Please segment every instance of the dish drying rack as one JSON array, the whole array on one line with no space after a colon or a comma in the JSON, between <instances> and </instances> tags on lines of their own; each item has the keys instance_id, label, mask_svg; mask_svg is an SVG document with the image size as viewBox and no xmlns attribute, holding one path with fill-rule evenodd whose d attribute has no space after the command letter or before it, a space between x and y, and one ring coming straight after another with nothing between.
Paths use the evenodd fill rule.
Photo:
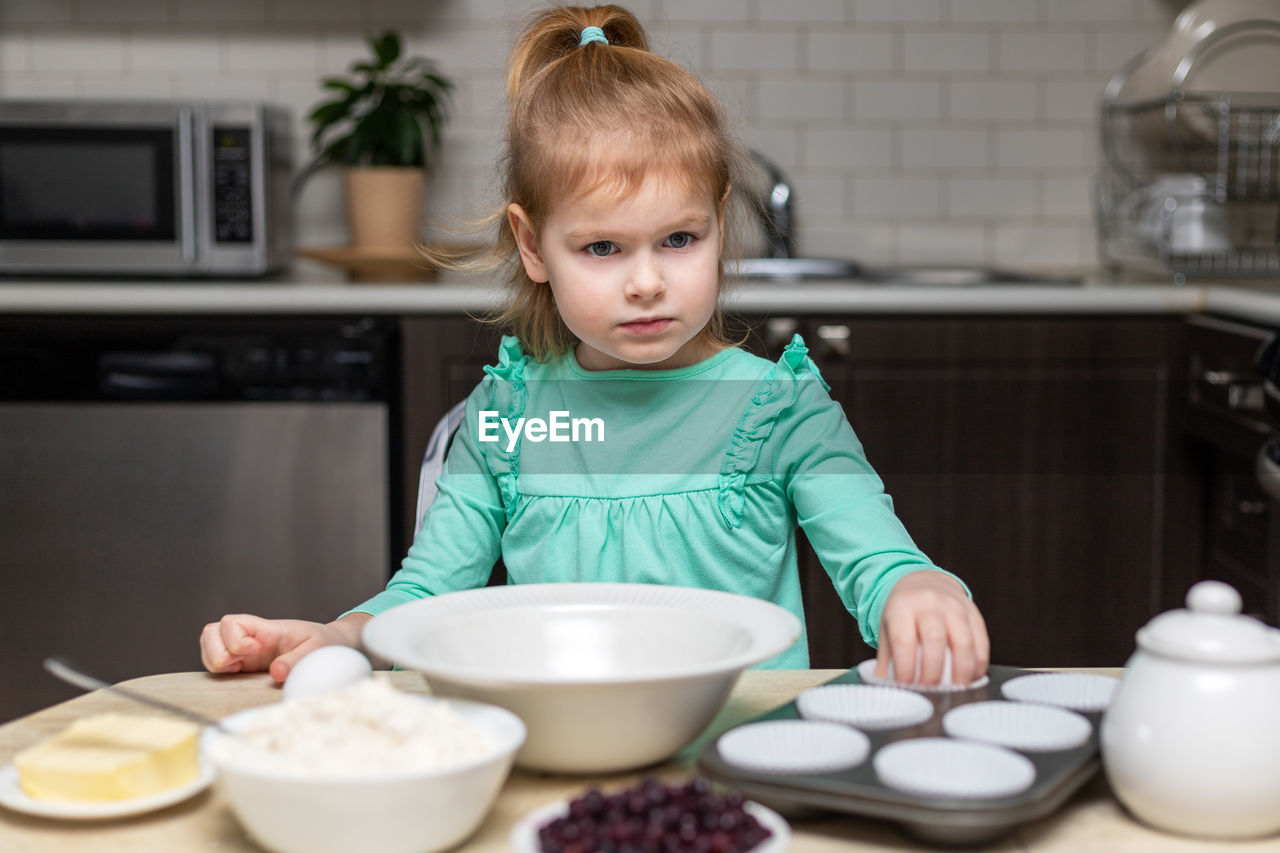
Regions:
<instances>
[{"instance_id":1,"label":"dish drying rack","mask_svg":"<svg viewBox=\"0 0 1280 853\"><path fill-rule=\"evenodd\" d=\"M1280 277L1280 94L1229 93L1193 94L1174 89L1168 97L1122 104L1115 100L1128 74L1144 58L1140 55L1110 81L1103 98L1100 125L1102 157L1095 193L1099 248L1102 261L1114 275L1125 267L1162 271L1181 284L1191 277Z\"/></svg>"}]
</instances>

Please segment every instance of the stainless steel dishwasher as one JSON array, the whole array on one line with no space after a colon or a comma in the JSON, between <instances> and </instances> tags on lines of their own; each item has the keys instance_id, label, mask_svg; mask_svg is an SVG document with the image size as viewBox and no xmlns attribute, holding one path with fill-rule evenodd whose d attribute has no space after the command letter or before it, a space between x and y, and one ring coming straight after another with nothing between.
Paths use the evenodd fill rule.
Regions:
<instances>
[{"instance_id":1,"label":"stainless steel dishwasher","mask_svg":"<svg viewBox=\"0 0 1280 853\"><path fill-rule=\"evenodd\" d=\"M60 653L114 680L165 671L200 669L197 638L203 625L230 611L328 621L384 586L392 555L393 394L397 374L394 327L370 319L122 318L5 319L0 338L0 721L34 710L73 694L41 671L42 657Z\"/></svg>"}]
</instances>

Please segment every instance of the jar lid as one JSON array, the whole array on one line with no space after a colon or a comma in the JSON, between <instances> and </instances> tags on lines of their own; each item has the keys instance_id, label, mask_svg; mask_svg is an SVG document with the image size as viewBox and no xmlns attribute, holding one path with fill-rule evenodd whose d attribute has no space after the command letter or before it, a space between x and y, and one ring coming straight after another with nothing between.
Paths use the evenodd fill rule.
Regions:
<instances>
[{"instance_id":1,"label":"jar lid","mask_svg":"<svg viewBox=\"0 0 1280 853\"><path fill-rule=\"evenodd\" d=\"M1187 608L1169 611L1155 617L1137 633L1137 641L1140 648L1173 658L1200 662L1230 664L1252 664L1280 662L1280 631L1252 617L1241 615L1242 601L1238 592L1230 585L1217 581L1202 581L1191 587L1186 598Z\"/></svg>"}]
</instances>

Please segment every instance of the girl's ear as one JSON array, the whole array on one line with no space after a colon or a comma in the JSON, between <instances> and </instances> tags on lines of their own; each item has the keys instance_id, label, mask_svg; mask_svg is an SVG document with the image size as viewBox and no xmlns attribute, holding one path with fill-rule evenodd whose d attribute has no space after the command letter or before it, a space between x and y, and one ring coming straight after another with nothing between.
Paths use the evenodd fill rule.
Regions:
<instances>
[{"instance_id":1,"label":"girl's ear","mask_svg":"<svg viewBox=\"0 0 1280 853\"><path fill-rule=\"evenodd\" d=\"M525 210L518 204L510 203L507 209L508 220L527 275L533 282L544 283L548 281L544 263L538 248L536 235L530 218Z\"/></svg>"}]
</instances>

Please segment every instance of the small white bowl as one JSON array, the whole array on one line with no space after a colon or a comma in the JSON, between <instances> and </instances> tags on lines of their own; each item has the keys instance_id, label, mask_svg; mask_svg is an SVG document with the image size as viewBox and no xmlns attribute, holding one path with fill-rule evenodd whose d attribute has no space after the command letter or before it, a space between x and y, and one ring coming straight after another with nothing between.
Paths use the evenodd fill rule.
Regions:
<instances>
[{"instance_id":1,"label":"small white bowl","mask_svg":"<svg viewBox=\"0 0 1280 853\"><path fill-rule=\"evenodd\" d=\"M548 583L484 588L446 594L397 606L367 622L362 641L374 654L424 674L433 693L492 703L514 711L528 725L528 739L515 760L530 769L575 773L615 772L650 765L670 757L705 730L726 699L742 670L782 653L801 637L800 621L786 609L766 601L725 592L662 585L611 583Z\"/></svg>"},{"instance_id":2,"label":"small white bowl","mask_svg":"<svg viewBox=\"0 0 1280 853\"><path fill-rule=\"evenodd\" d=\"M295 772L273 772L260 760L245 762L236 760L237 750L224 748L227 736L209 728L203 735L205 751L217 768L219 786L239 821L260 846L277 853L349 853L360 849L385 853L428 853L453 847L471 835L485 818L507 778L517 749L525 741L525 726L516 716L501 708L474 702L448 700L453 711L494 740L495 750L484 757L441 770L354 776L299 775ZM226 717L222 724L233 732L267 709L255 708ZM444 701L423 696L423 702Z\"/></svg>"}]
</instances>

